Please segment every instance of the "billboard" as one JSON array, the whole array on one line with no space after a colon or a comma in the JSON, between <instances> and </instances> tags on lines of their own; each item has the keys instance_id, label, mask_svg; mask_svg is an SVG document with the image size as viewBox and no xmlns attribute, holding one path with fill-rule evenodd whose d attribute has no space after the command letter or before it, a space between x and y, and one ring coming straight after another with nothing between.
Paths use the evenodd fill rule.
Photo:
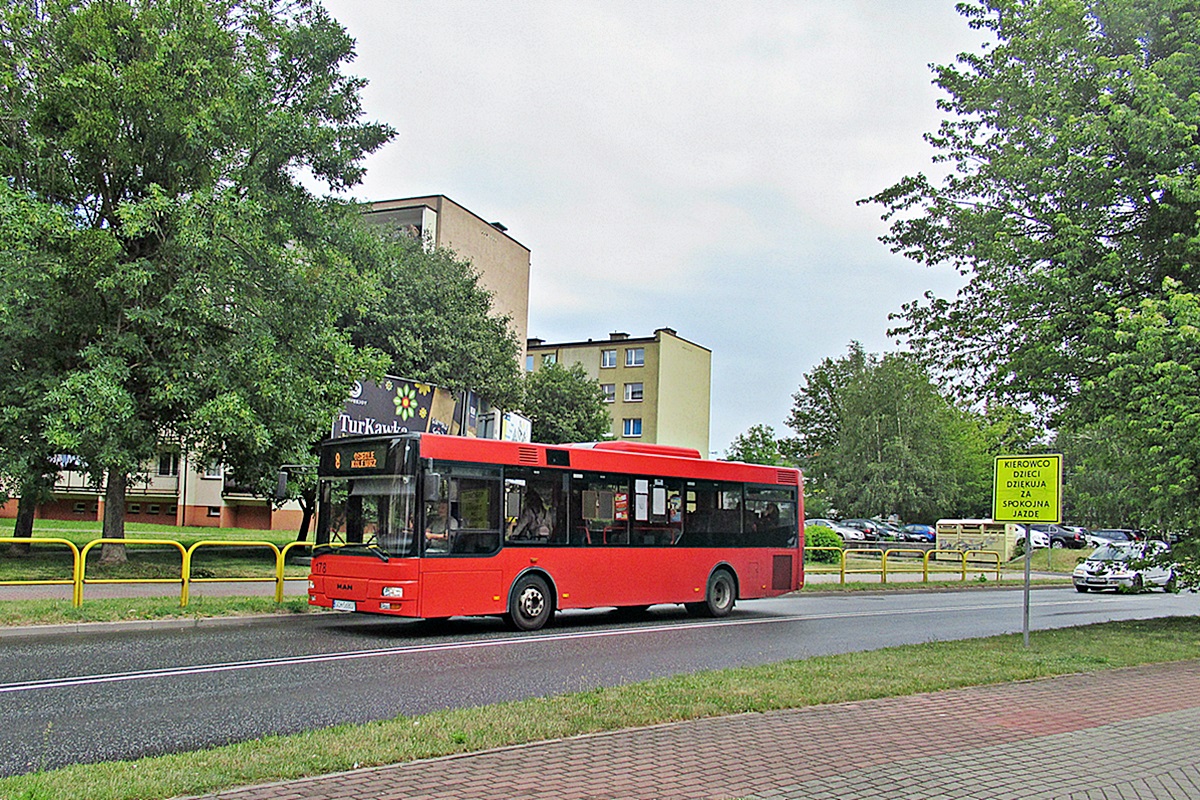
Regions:
<instances>
[{"instance_id":1,"label":"billboard","mask_svg":"<svg viewBox=\"0 0 1200 800\"><path fill-rule=\"evenodd\" d=\"M387 376L379 382L368 380L356 381L344 408L335 419L331 438L350 436L427 432L447 434L459 434L461 426L456 423L457 397L449 389L393 376Z\"/></svg>"},{"instance_id":2,"label":"billboard","mask_svg":"<svg viewBox=\"0 0 1200 800\"><path fill-rule=\"evenodd\" d=\"M354 436L423 432L486 438L503 438L516 441L529 441L530 421L515 412L502 412L472 391L455 392L444 387L394 376L386 376L380 381L363 380L356 381L343 409L334 420L331 438Z\"/></svg>"}]
</instances>

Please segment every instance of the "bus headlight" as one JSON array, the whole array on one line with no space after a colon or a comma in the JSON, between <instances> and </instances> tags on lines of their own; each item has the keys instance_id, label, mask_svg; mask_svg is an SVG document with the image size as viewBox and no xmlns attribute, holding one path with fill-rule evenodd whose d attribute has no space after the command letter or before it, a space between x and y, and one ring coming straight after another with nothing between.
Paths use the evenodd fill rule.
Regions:
<instances>
[{"instance_id":1,"label":"bus headlight","mask_svg":"<svg viewBox=\"0 0 1200 800\"><path fill-rule=\"evenodd\" d=\"M315 589L315 582L309 578L308 583L308 589L311 591Z\"/></svg>"},{"instance_id":2,"label":"bus headlight","mask_svg":"<svg viewBox=\"0 0 1200 800\"><path fill-rule=\"evenodd\" d=\"M389 598L403 598L403 587L397 586L386 586L382 588L382 596Z\"/></svg>"}]
</instances>

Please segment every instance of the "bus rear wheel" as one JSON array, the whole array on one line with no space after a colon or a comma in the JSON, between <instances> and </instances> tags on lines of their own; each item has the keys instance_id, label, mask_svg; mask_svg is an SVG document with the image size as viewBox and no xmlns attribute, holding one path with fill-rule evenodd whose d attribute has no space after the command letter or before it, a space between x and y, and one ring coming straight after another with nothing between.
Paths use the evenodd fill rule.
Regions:
<instances>
[{"instance_id":1,"label":"bus rear wheel","mask_svg":"<svg viewBox=\"0 0 1200 800\"><path fill-rule=\"evenodd\" d=\"M526 575L517 580L510 593L509 612L505 617L506 622L514 629L524 631L534 631L544 626L551 616L553 605L548 585L544 579L536 575Z\"/></svg>"},{"instance_id":2,"label":"bus rear wheel","mask_svg":"<svg viewBox=\"0 0 1200 800\"><path fill-rule=\"evenodd\" d=\"M707 587L705 602L689 603L684 605L689 614L718 618L727 616L733 609L736 598L735 583L732 575L726 569L719 569L710 576Z\"/></svg>"}]
</instances>

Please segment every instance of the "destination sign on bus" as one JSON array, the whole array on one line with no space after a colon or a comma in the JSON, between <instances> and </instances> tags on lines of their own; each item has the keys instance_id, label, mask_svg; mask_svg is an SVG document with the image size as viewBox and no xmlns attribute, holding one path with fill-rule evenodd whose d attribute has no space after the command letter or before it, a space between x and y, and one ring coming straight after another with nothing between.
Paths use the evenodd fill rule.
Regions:
<instances>
[{"instance_id":1,"label":"destination sign on bus","mask_svg":"<svg viewBox=\"0 0 1200 800\"><path fill-rule=\"evenodd\" d=\"M326 463L322 464L322 471L335 475L376 474L386 472L388 449L388 443L359 443L355 444L335 445L325 450L323 454Z\"/></svg>"}]
</instances>

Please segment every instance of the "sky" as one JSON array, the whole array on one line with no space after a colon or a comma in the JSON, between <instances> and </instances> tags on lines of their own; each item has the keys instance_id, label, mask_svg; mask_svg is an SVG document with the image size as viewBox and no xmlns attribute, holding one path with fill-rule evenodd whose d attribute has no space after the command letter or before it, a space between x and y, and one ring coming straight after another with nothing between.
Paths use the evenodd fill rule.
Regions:
<instances>
[{"instance_id":1,"label":"sky","mask_svg":"<svg viewBox=\"0 0 1200 800\"><path fill-rule=\"evenodd\" d=\"M570 0L441 0L325 0L325 6L356 40L356 58L344 71L370 81L362 92L365 118L389 123L399 136L366 160L367 178L350 193L365 202L440 193L507 230L531 251L529 335L552 343L606 338L613 330L646 337L663 326L712 351L711 454L721 456L734 438L758 423L790 436L785 423L805 375L824 358L844 355L853 340L875 353L898 348L887 335L890 314L928 291L951 296L962 280L951 269L924 267L892 253L877 238L886 231L879 206L856 203L917 172L937 173L924 133L934 131L942 118L929 64L949 64L962 51L978 51L984 35L969 28L950 0Z\"/></svg>"}]
</instances>

